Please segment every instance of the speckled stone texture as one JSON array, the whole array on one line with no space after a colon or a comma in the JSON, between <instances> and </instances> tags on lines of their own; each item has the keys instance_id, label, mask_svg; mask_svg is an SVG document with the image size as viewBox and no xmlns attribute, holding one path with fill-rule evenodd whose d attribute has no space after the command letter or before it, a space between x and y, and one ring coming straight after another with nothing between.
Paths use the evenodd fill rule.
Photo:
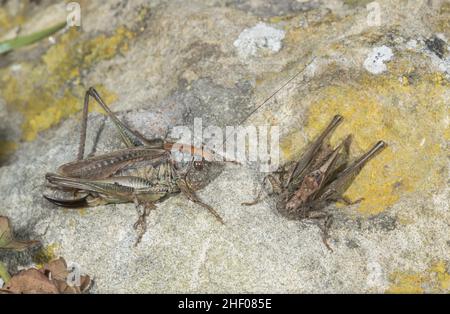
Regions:
<instances>
[{"instance_id":1,"label":"speckled stone texture","mask_svg":"<svg viewBox=\"0 0 450 314\"><path fill-rule=\"evenodd\" d=\"M158 293L175 292L310 292L317 293L450 292L450 225L448 171L450 51L450 3L446 1L345 1L291 0L267 1L121 1L81 1L82 28L65 30L52 39L0 57L0 194L2 198L0 214L10 216L18 237L42 240L42 247L22 253L0 252L0 258L13 273L20 266L28 266L59 255L77 264L96 281L92 292ZM297 158L307 144L335 114L342 114L345 120L331 140L334 144L351 132L355 137L350 155L355 158L381 138L390 146L363 170L346 195L352 199L365 198L359 205L347 206L336 204L327 209L335 218L330 231L332 252L323 245L319 228L313 223L287 220L277 213L271 197L251 208L239 205L254 198L264 175L251 166L227 164L217 178L199 192L200 197L218 211L226 223L221 226L207 211L178 194L161 203L148 219L148 230L139 246L134 248L135 232L132 227L138 215L133 204L111 205L81 210L63 210L43 200L44 175L76 157L83 93L88 86L97 86L118 116L147 137L164 137L176 125L192 126L194 118L201 117L206 125L267 124L279 125L282 162ZM63 4L49 0L13 11L15 0L0 10L0 30L10 35L19 20L25 21L21 31L26 33L66 18ZM123 147L111 122L95 108L89 120L88 153L97 137L96 155ZM261 102L307 64L307 68L265 105L248 117Z\"/></svg>"}]
</instances>

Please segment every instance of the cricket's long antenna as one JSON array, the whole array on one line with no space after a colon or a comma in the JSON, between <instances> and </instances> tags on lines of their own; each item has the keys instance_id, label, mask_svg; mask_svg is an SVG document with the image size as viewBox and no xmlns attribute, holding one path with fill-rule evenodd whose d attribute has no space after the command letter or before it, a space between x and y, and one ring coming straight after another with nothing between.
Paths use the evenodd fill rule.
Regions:
<instances>
[{"instance_id":1,"label":"cricket's long antenna","mask_svg":"<svg viewBox=\"0 0 450 314\"><path fill-rule=\"evenodd\" d=\"M243 119L240 123L241 124L243 123L251 116L263 106L278 93L285 87L295 79L302 73L303 73L306 68L311 64L312 64L316 57L314 56L311 60L311 61L307 63L304 67L293 76L290 78L282 85L277 89L260 104L249 113L248 116Z\"/></svg>"},{"instance_id":2,"label":"cricket's long antenna","mask_svg":"<svg viewBox=\"0 0 450 314\"><path fill-rule=\"evenodd\" d=\"M291 77L282 85L278 88L269 96L262 102L251 111L239 124L241 124L241 125L247 121L252 115L262 107L271 99L278 93L295 79L302 73L303 73L306 68L313 63L316 57L315 56L305 65L304 65L302 69L298 71L295 75ZM234 136L235 132L233 132L226 137L223 145L225 145L228 140L231 136Z\"/></svg>"}]
</instances>

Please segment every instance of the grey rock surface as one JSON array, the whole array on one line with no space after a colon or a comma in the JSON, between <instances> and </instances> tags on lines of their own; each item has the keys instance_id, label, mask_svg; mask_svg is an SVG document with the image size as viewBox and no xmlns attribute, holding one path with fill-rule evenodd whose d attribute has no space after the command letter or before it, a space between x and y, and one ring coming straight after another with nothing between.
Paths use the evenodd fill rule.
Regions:
<instances>
[{"instance_id":1,"label":"grey rock surface","mask_svg":"<svg viewBox=\"0 0 450 314\"><path fill-rule=\"evenodd\" d=\"M136 234L132 227L138 216L133 204L107 205L80 211L57 208L43 199L45 173L75 159L81 120L77 114L42 132L32 142L20 142L16 151L0 168L1 214L11 218L19 238L40 239L45 249L77 264L95 279L94 293L244 292L264 293L421 292L448 292L450 275L448 162L445 151L448 146L448 113L445 109L448 104L448 40L450 32L445 23L450 7L445 1L436 7L420 4L421 19L403 16L407 6L396 1L379 1L383 14L380 26L367 26L367 1L165 1L116 1L83 3L83 38L88 39L113 32L123 25L134 32L126 50L85 69L78 81L60 82L65 86L80 84L85 87L100 84L118 96L111 106L127 124L149 138L164 137L177 125L192 127L193 119L202 117L204 125L273 124L280 125L282 138L291 143L290 149L283 149L283 161L295 158L311 137L329 117L342 110L350 126L344 130L358 135L354 155L358 155L380 136L389 141L391 152L369 173L380 173L380 179L365 177L357 183L357 193L380 205L381 211L364 211L358 206L329 206L334 218L330 241L333 253L322 244L320 229L313 223L287 220L278 214L271 198L251 207L239 205L256 195L264 174L249 166L228 163L218 177L199 192L200 198L219 212L226 224L221 225L203 208L178 195L158 204L148 219L148 230L139 246L134 247ZM279 50L268 51L258 46L258 54L243 56L235 44L241 33L256 26L260 21L283 32ZM95 147L96 155L123 147L110 120L96 112L89 117L88 153ZM1 134L5 139L19 141L21 129L10 121L24 119L1 98L7 93L0 84ZM22 253L0 252L0 257L13 272L19 266L34 264L39 248ZM375 47L390 47L392 55L381 72L371 73L363 67ZM436 34L445 38L446 51L440 56L427 48L426 41ZM30 61L26 57L32 50L8 57L5 68ZM275 97L255 111L258 105L286 81L294 76L294 80ZM44 1L42 9L34 8L34 13L44 17L57 2ZM370 182L385 182L386 188L375 189ZM422 102L431 97L434 105L427 108ZM417 179L407 165L416 165ZM48 43L33 49L47 50ZM414 123L416 129L402 132ZM432 111L436 113L429 117L423 113ZM306 64L306 70L295 76Z\"/></svg>"}]
</instances>

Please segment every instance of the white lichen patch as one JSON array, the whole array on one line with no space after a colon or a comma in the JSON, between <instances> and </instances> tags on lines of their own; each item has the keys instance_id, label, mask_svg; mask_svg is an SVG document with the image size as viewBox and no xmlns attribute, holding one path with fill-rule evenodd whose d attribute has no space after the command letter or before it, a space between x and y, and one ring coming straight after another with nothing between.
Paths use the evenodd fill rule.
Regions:
<instances>
[{"instance_id":1,"label":"white lichen patch","mask_svg":"<svg viewBox=\"0 0 450 314\"><path fill-rule=\"evenodd\" d=\"M448 57L444 60L440 61L438 67L441 72L445 72L446 74L450 75L450 57Z\"/></svg>"},{"instance_id":2,"label":"white lichen patch","mask_svg":"<svg viewBox=\"0 0 450 314\"><path fill-rule=\"evenodd\" d=\"M432 66L433 69L438 71L444 73L445 76L450 79L450 56L445 57L441 58L433 52L429 51L428 51L424 48L423 47L422 52L423 52L430 57ZM447 50L450 51L450 46L447 46Z\"/></svg>"},{"instance_id":3,"label":"white lichen patch","mask_svg":"<svg viewBox=\"0 0 450 314\"><path fill-rule=\"evenodd\" d=\"M406 48L411 50L415 50L418 46L418 43L416 39L413 39L409 40L406 44Z\"/></svg>"},{"instance_id":4,"label":"white lichen patch","mask_svg":"<svg viewBox=\"0 0 450 314\"><path fill-rule=\"evenodd\" d=\"M250 56L256 56L260 50L264 50L271 53L275 53L279 51L282 47L282 41L285 36L285 32L264 23L260 22L255 26L251 28L244 29L240 34L238 38L233 43L237 50L239 57L246 58Z\"/></svg>"},{"instance_id":5,"label":"white lichen patch","mask_svg":"<svg viewBox=\"0 0 450 314\"><path fill-rule=\"evenodd\" d=\"M435 55L431 55L431 60L434 67L438 69L437 70L443 73L448 77L450 77L450 57L444 58L446 59L441 59Z\"/></svg>"},{"instance_id":6,"label":"white lichen patch","mask_svg":"<svg viewBox=\"0 0 450 314\"><path fill-rule=\"evenodd\" d=\"M388 284L385 272L382 265L378 262L375 256L370 252L368 259L367 266L367 274L366 283L367 287L371 288L376 289L381 292L388 288Z\"/></svg>"},{"instance_id":7,"label":"white lichen patch","mask_svg":"<svg viewBox=\"0 0 450 314\"><path fill-rule=\"evenodd\" d=\"M393 56L392 49L388 47L383 45L383 46L373 48L371 52L370 52L365 60L363 65L366 70L373 74L380 74L386 71L387 67L385 63L391 60Z\"/></svg>"}]
</instances>

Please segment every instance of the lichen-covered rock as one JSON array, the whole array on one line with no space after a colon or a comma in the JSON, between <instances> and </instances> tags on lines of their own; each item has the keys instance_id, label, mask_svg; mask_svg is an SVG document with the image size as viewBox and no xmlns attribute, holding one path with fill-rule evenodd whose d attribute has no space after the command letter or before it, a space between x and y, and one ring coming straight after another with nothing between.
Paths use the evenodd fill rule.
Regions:
<instances>
[{"instance_id":1,"label":"lichen-covered rock","mask_svg":"<svg viewBox=\"0 0 450 314\"><path fill-rule=\"evenodd\" d=\"M19 239L39 239L44 248L16 255L0 252L0 258L12 269L25 264L40 263L59 255L82 266L96 280L93 292L450 292L450 260L448 166L447 152L450 135L448 120L449 74L450 5L443 1L408 1L380 0L368 7L368 1L154 1L114 1L99 3L82 1L82 28L66 30L54 37L55 43L45 41L4 57L0 64L0 109L0 144L1 158L0 193L3 197L0 214L11 218ZM254 198L264 174L246 165L227 164L222 173L199 193L201 198L216 209L226 223L221 226L208 212L179 195L162 202L149 218L148 231L138 247L134 247L135 233L132 226L138 216L133 204L112 205L82 210L66 210L54 207L42 198L45 173L74 158L77 150L83 92L90 85L98 87L113 110L130 125L148 137L163 137L176 125L192 126L194 118L202 117L204 126L212 124L222 127L244 123L280 125L282 161L293 160L335 114L343 114L345 121L332 138L333 145L349 133L355 135L351 155L356 156L382 138L390 147L368 164L345 195L352 199L365 198L360 204L350 206L334 205L327 209L335 218L330 231L332 252L322 245L320 229L314 224L287 220L278 214L270 198L252 207L239 205ZM88 150L98 141L95 154L100 154L122 147L112 124L104 115L94 112L89 119ZM27 7L15 12L0 8L0 27L11 29L21 20L27 21L23 29L32 30L43 19L57 20L54 1L42 1L41 6L31 5L33 20L25 19ZM293 76L292 82L262 106L258 105Z\"/></svg>"}]
</instances>

